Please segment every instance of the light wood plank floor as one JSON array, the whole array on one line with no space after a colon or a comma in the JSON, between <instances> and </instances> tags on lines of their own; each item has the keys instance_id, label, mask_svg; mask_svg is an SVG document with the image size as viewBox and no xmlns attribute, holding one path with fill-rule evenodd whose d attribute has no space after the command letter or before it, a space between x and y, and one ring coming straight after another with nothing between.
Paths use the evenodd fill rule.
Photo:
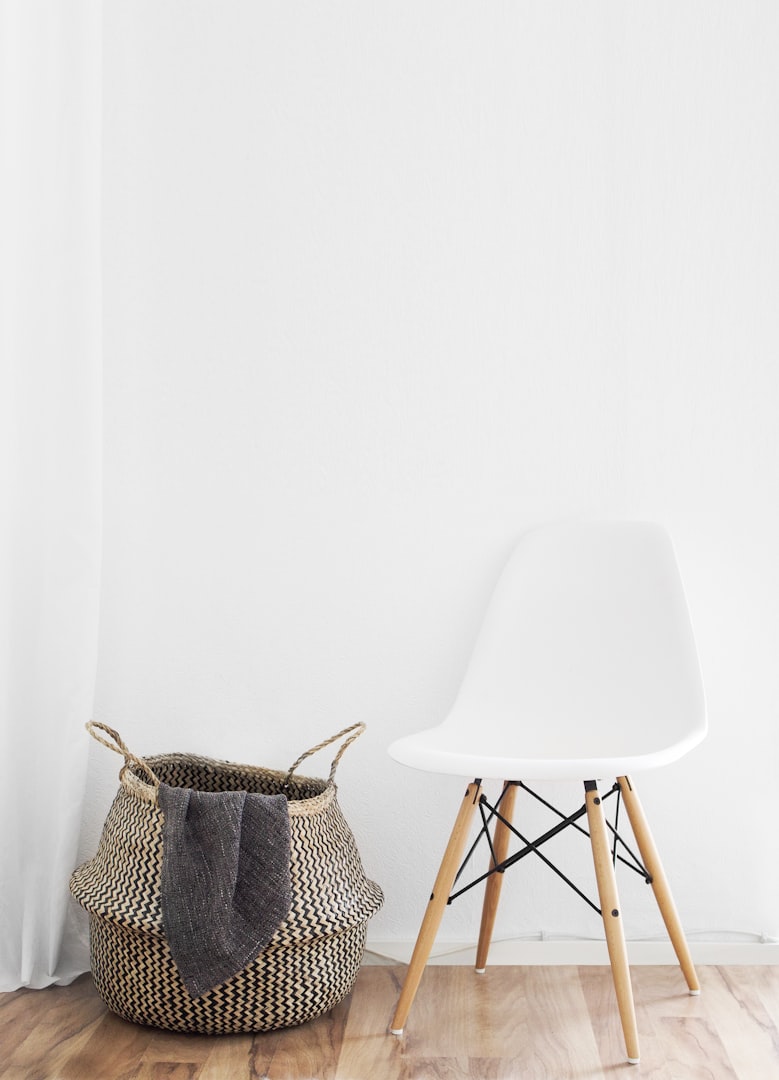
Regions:
<instances>
[{"instance_id":1,"label":"light wood plank floor","mask_svg":"<svg viewBox=\"0 0 779 1080\"><path fill-rule=\"evenodd\" d=\"M362 968L352 995L328 1015L297 1028L266 1034L206 1037L163 1032L126 1023L107 1011L86 975L69 987L0 995L0 1080L446 1080L598 1080L619 1075L645 1080L779 1080L779 967L700 967L701 997L689 997L679 970L671 967L636 967L632 969L642 1053L640 1066L626 1065L609 970L597 967L493 967L480 977L466 966L431 966L425 973L403 1038L386 1033L404 970L390 965Z\"/></svg>"}]
</instances>

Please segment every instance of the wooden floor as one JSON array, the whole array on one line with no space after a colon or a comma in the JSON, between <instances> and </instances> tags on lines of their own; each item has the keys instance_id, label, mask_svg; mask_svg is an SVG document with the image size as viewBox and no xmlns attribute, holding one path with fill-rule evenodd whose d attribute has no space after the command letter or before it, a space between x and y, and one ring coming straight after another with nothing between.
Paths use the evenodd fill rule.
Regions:
<instances>
[{"instance_id":1,"label":"wooden floor","mask_svg":"<svg viewBox=\"0 0 779 1080\"><path fill-rule=\"evenodd\" d=\"M480 977L467 967L429 967L425 974L403 1038L386 1033L404 969L388 965L363 967L352 995L329 1015L292 1030L254 1035L204 1037L163 1032L126 1023L107 1011L86 975L69 987L0 995L0 1080L366 1080L542 1080L595 1080L620 1074L642 1080L779 1080L779 967L700 967L701 997L689 997L678 968L637 966L632 970L642 1053L640 1066L626 1065L609 970L597 967L493 967Z\"/></svg>"}]
</instances>

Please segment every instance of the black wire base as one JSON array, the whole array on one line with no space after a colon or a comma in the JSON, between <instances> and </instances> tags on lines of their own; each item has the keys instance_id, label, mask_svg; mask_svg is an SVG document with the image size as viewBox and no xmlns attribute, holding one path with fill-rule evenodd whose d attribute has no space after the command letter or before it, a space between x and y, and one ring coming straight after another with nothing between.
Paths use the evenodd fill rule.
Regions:
<instances>
[{"instance_id":1,"label":"black wire base","mask_svg":"<svg viewBox=\"0 0 779 1080\"><path fill-rule=\"evenodd\" d=\"M601 916L602 910L575 883L539 849L570 826L589 838L590 832L578 822L587 814L586 803L571 814L565 814L521 781L509 781L505 784L494 806L483 792L480 797L479 806L482 826L455 876L454 885L460 880L479 845L485 840L490 850L491 866L488 870L451 893L447 902L449 904L496 873L501 874L532 853L536 855L579 896ZM553 812L561 820L534 840L527 839L500 811L500 806L510 786L519 788ZM616 781L612 788L600 797L601 801L617 795L613 825L606 821L613 838L611 852L614 865L619 861L644 878L647 884L652 884L652 878L639 858L618 832L619 815L621 806L621 787ZM501 861L497 859L490 830L496 827L501 822L524 846ZM587 781L584 786L587 791L598 790L595 781ZM481 779L474 782L480 786Z\"/></svg>"}]
</instances>

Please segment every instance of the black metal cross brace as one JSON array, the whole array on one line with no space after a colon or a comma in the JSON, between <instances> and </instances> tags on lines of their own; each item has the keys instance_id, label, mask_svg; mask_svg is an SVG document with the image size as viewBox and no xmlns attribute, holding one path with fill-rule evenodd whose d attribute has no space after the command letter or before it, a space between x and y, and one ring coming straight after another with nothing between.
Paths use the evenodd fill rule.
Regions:
<instances>
[{"instance_id":1,"label":"black metal cross brace","mask_svg":"<svg viewBox=\"0 0 779 1080\"><path fill-rule=\"evenodd\" d=\"M499 807L509 785L504 787L493 807L483 793L478 804L483 824L454 879L457 883L482 839L486 838L490 851L492 864L488 870L450 895L447 902L451 904L456 899L495 873L503 873L531 853L535 854L590 906L600 915L602 910L588 896L540 851L540 847L570 826L588 837L589 831L577 822L587 814L586 803L573 813L566 815L521 781L513 781L509 784L522 789L557 815L560 821L534 840L530 840L500 813ZM620 784L616 783L600 798L605 799L617 793L617 806L614 825L606 823L614 838L612 854L615 864L618 860L642 876L648 884L652 879L642 862L617 831L621 794ZM524 846L501 861L497 860L490 831L493 821L500 822L514 834ZM630 858L626 858L617 851L620 845Z\"/></svg>"}]
</instances>

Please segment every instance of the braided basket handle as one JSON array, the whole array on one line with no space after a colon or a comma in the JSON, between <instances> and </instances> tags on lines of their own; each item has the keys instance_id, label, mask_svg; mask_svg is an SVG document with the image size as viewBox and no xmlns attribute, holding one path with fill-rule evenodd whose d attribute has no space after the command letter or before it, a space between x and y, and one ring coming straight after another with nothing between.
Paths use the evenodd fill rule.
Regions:
<instances>
[{"instance_id":1,"label":"braided basket handle","mask_svg":"<svg viewBox=\"0 0 779 1080\"><path fill-rule=\"evenodd\" d=\"M333 782L338 764L346 750L366 729L365 723L359 722L346 728L301 754L288 770L284 783L284 787L288 786L297 767L307 758L329 745L346 736L332 763L328 780L329 784Z\"/></svg>"},{"instance_id":2,"label":"braided basket handle","mask_svg":"<svg viewBox=\"0 0 779 1080\"><path fill-rule=\"evenodd\" d=\"M119 773L120 781L125 771L131 764L137 766L150 780L156 790L160 785L160 780L146 762L141 758L131 753L117 732L112 728L100 722L88 721L85 726L90 735L98 742L124 757L125 763ZM111 743L96 733L98 729L111 737Z\"/></svg>"}]
</instances>

